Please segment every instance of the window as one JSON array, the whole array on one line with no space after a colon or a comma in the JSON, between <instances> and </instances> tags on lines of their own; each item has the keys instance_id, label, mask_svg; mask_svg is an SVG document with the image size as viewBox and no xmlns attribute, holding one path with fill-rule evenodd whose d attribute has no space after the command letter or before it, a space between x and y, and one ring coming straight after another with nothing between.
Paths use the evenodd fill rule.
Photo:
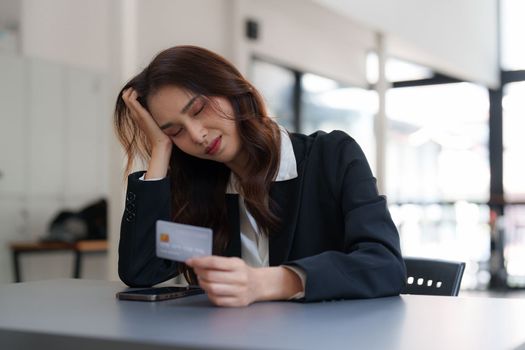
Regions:
<instances>
[{"instance_id":1,"label":"window","mask_svg":"<svg viewBox=\"0 0 525 350\"><path fill-rule=\"evenodd\" d=\"M295 126L293 104L295 80L294 72L288 69L256 59L252 61L251 81L254 85L261 93L265 100L271 116L275 118L278 123L290 131L295 131Z\"/></svg>"},{"instance_id":2,"label":"window","mask_svg":"<svg viewBox=\"0 0 525 350\"><path fill-rule=\"evenodd\" d=\"M488 94L485 88L469 83L446 84L418 86L390 89L387 94L388 138L386 158L386 189L392 215L400 232L403 255L455 260L468 262L461 288L485 287L490 279L489 267L490 245L489 207L485 204L489 198L490 172L488 150Z\"/></svg>"},{"instance_id":3,"label":"window","mask_svg":"<svg viewBox=\"0 0 525 350\"><path fill-rule=\"evenodd\" d=\"M467 262L461 288L471 289L486 286L490 279L489 267L490 251L490 244L489 209L488 205L477 204L464 201L458 201L454 203L414 204L409 203L401 204L391 204L389 208L394 221L399 230L403 255Z\"/></svg>"},{"instance_id":4,"label":"window","mask_svg":"<svg viewBox=\"0 0 525 350\"><path fill-rule=\"evenodd\" d=\"M333 80L312 74L303 74L301 82L301 132L309 134L318 130L329 132L333 130L342 130L349 134L359 143L365 154L372 170L375 170L375 148L374 125L374 116L377 112L378 107L377 92L360 88L344 86Z\"/></svg>"},{"instance_id":5,"label":"window","mask_svg":"<svg viewBox=\"0 0 525 350\"><path fill-rule=\"evenodd\" d=\"M427 202L465 200L484 202L488 201L490 175L488 151L488 95L486 89L476 85L467 83L456 83L391 89L387 94L387 109L389 133L388 138L386 163L388 175L386 181L388 197L394 201L406 201Z\"/></svg>"},{"instance_id":6,"label":"window","mask_svg":"<svg viewBox=\"0 0 525 350\"><path fill-rule=\"evenodd\" d=\"M504 87L502 104L503 110L503 180L505 199L508 204L505 207L503 219L504 225L504 254L508 285L514 287L523 287L525 283L525 205L516 203L525 203L525 164L523 160L523 152L525 148L525 140L523 136L523 130L525 130L525 103L523 99L525 92L525 81L506 84Z\"/></svg>"},{"instance_id":7,"label":"window","mask_svg":"<svg viewBox=\"0 0 525 350\"><path fill-rule=\"evenodd\" d=\"M507 275L507 283L512 287L523 287L525 284L525 205L509 205L505 207L504 225L505 243L504 253Z\"/></svg>"},{"instance_id":8,"label":"window","mask_svg":"<svg viewBox=\"0 0 525 350\"><path fill-rule=\"evenodd\" d=\"M523 133L525 130L525 101L522 96L525 96L525 82L509 83L504 87L504 95L502 103L503 109L503 140L504 145L503 164L503 177L504 191L506 200L515 201L525 201L525 164L524 160L525 140Z\"/></svg>"},{"instance_id":9,"label":"window","mask_svg":"<svg viewBox=\"0 0 525 350\"><path fill-rule=\"evenodd\" d=\"M271 114L276 118L277 122L289 130L309 134L319 130L329 132L333 130L343 130L355 139L364 151L373 172L375 168L375 153L374 116L377 112L378 105L377 92L356 87L349 86L328 78L313 74L300 72L264 61L256 58L252 62L250 79L263 95ZM295 130L298 124L300 130ZM299 101L298 105L293 101Z\"/></svg>"},{"instance_id":10,"label":"window","mask_svg":"<svg viewBox=\"0 0 525 350\"><path fill-rule=\"evenodd\" d=\"M422 66L409 62L391 57L387 59L385 70L386 79L391 82L398 81L420 80L421 79L431 78L433 74L432 70ZM367 79L370 84L374 84L377 83L379 73L378 70L378 58L376 52L370 52L367 56Z\"/></svg>"},{"instance_id":11,"label":"window","mask_svg":"<svg viewBox=\"0 0 525 350\"><path fill-rule=\"evenodd\" d=\"M525 70L525 45L523 44L525 41L525 21L523 21L523 16L525 12L525 2L522 0L501 0L501 34L502 50L501 54L502 68L505 70Z\"/></svg>"}]
</instances>

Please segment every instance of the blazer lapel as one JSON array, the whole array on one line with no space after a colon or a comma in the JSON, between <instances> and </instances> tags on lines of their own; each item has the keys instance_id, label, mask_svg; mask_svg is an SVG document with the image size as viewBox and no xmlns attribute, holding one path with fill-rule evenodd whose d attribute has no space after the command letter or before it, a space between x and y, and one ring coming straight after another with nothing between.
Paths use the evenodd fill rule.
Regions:
<instances>
[{"instance_id":1,"label":"blazer lapel","mask_svg":"<svg viewBox=\"0 0 525 350\"><path fill-rule=\"evenodd\" d=\"M226 204L228 219L230 230L230 241L224 253L224 256L233 257L241 257L240 225L239 212L239 194L226 194Z\"/></svg>"},{"instance_id":2,"label":"blazer lapel","mask_svg":"<svg viewBox=\"0 0 525 350\"><path fill-rule=\"evenodd\" d=\"M271 232L269 239L269 266L278 266L287 260L289 255L294 236L300 200L299 199L300 181L298 177L290 180L277 182L273 184L270 192L270 196L277 205L277 212L280 219L281 217L281 229L277 232Z\"/></svg>"},{"instance_id":3,"label":"blazer lapel","mask_svg":"<svg viewBox=\"0 0 525 350\"><path fill-rule=\"evenodd\" d=\"M269 239L269 262L270 266L276 266L281 264L288 259L293 242L302 195L301 190L304 176L303 176L307 158L307 146L306 141L299 136L290 133L290 136L296 161L298 177L290 180L284 181L274 182L270 191L270 196L277 205L278 216L281 218L281 229L277 232L271 232Z\"/></svg>"},{"instance_id":4,"label":"blazer lapel","mask_svg":"<svg viewBox=\"0 0 525 350\"><path fill-rule=\"evenodd\" d=\"M271 232L269 239L269 262L270 266L277 266L284 262L288 257L293 240L298 212L299 206L299 178L295 178L290 180L277 182L273 183L270 192L270 196L274 202L278 205L278 215L281 219L281 230L278 232ZM230 230L230 241L224 253L224 256L233 257L241 257L240 225L239 212L239 194L226 194L226 200L227 212Z\"/></svg>"}]
</instances>

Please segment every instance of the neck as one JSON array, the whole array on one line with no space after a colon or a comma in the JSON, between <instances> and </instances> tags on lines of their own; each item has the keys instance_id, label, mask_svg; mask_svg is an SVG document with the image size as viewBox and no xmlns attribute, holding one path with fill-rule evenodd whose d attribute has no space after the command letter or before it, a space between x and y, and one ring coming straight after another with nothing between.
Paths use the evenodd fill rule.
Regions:
<instances>
[{"instance_id":1,"label":"neck","mask_svg":"<svg viewBox=\"0 0 525 350\"><path fill-rule=\"evenodd\" d=\"M244 152L240 153L235 159L230 162L226 163L226 167L227 165L235 175L240 179L244 179L247 175L246 171L248 162L248 155Z\"/></svg>"}]
</instances>

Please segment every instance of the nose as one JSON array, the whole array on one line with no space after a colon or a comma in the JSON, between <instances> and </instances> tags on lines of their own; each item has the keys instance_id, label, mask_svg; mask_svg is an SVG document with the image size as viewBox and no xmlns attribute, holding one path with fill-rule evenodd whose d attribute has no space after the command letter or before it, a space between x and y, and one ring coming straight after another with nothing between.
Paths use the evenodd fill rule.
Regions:
<instances>
[{"instance_id":1,"label":"nose","mask_svg":"<svg viewBox=\"0 0 525 350\"><path fill-rule=\"evenodd\" d=\"M202 144L205 140L207 136L208 132L206 128L204 127L200 121L194 120L187 124L186 128L193 142L197 143L198 144Z\"/></svg>"}]
</instances>

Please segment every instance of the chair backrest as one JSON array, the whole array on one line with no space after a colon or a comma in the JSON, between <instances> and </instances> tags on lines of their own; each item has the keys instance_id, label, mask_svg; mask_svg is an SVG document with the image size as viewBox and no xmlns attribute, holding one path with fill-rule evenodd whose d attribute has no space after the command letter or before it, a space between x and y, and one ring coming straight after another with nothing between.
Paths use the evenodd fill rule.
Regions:
<instances>
[{"instance_id":1,"label":"chair backrest","mask_svg":"<svg viewBox=\"0 0 525 350\"><path fill-rule=\"evenodd\" d=\"M465 262L458 262L435 260L420 258L404 258L407 269L407 284L402 294L436 295L453 296L458 295L465 266Z\"/></svg>"}]
</instances>

